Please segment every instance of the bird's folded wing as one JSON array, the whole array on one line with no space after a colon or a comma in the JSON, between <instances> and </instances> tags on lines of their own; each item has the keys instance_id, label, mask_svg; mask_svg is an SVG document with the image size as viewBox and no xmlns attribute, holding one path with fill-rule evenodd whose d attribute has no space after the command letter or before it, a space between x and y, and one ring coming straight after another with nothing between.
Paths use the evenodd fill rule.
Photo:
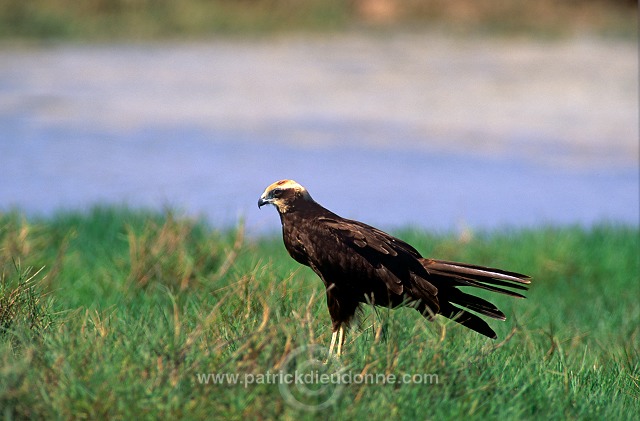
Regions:
<instances>
[{"instance_id":1,"label":"bird's folded wing","mask_svg":"<svg viewBox=\"0 0 640 421\"><path fill-rule=\"evenodd\" d=\"M321 217L319 222L329 229L336 239L347 247L366 259L373 269L378 278L384 282L388 290L394 294L401 295L406 287L411 287L415 278L423 278L427 273L419 260L420 254L410 245L380 230L359 222L350 220L325 217ZM430 296L429 301L434 301L437 294L437 289L427 282L420 282L424 295Z\"/></svg>"}]
</instances>

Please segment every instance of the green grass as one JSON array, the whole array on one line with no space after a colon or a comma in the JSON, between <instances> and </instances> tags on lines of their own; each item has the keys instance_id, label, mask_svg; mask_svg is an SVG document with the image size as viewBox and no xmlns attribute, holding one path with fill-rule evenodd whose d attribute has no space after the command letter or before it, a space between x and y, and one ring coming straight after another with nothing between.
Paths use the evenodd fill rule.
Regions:
<instances>
[{"instance_id":1,"label":"green grass","mask_svg":"<svg viewBox=\"0 0 640 421\"><path fill-rule=\"evenodd\" d=\"M175 419L208 419L212 417L235 419L389 418L448 419L633 419L640 410L639 228L604 224L589 229L562 227L480 233L472 236L434 235L413 229L396 232L428 256L502 267L532 275L534 280L526 301L485 294L507 313L507 322L491 321L500 337L494 342L443 320L431 324L410 309L393 310L366 308L349 334L343 359L319 365L300 347L329 345L330 323L320 279L288 257L279 237L245 238L241 227L221 233L201 222L173 215L99 207L87 214L64 213L50 218L27 218L16 212L0 215L0 417L7 419ZM300 374L311 368L325 375L339 369L343 379L352 378L352 384L282 388L265 374L292 373L296 366ZM435 375L416 377L422 384L362 384L360 374L372 376ZM208 373L237 375L253 384L205 384L197 378ZM306 411L300 404L323 405L318 411Z\"/></svg>"},{"instance_id":2,"label":"green grass","mask_svg":"<svg viewBox=\"0 0 640 421\"><path fill-rule=\"evenodd\" d=\"M533 34L553 36L583 32L635 38L637 31L636 2L629 0L581 0L568 2L563 0L539 0L532 2L517 0L458 0L454 2L441 0L182 0L81 0L0 0L0 39L58 39L91 40L179 38L206 37L216 35L253 35L297 31L330 31L354 28L425 27L465 33L472 32L510 34Z\"/></svg>"}]
</instances>

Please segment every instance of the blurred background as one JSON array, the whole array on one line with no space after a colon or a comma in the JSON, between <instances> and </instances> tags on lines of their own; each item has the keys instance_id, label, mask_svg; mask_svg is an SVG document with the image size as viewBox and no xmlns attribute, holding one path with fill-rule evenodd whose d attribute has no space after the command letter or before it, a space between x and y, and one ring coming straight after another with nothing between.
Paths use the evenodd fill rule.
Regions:
<instances>
[{"instance_id":1,"label":"blurred background","mask_svg":"<svg viewBox=\"0 0 640 421\"><path fill-rule=\"evenodd\" d=\"M339 214L388 229L411 226L444 231L482 230L510 227L576 224L588 226L602 221L638 225L639 204L637 2L624 0L483 0L181 0L29 0L0 0L0 212L17 209L31 215L48 215L61 210L83 210L100 203L162 210L167 207L207 219L214 227L231 227L244 217L251 233L273 232L280 227L274 210L258 212L256 201L266 186L279 179L292 178L306 186L317 201Z\"/></svg>"}]
</instances>

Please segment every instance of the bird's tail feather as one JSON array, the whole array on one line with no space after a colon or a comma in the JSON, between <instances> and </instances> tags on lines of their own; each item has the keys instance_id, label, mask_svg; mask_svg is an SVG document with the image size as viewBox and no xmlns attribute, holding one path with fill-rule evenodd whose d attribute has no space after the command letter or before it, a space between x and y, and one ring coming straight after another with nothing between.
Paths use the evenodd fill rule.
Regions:
<instances>
[{"instance_id":1,"label":"bird's tail feather","mask_svg":"<svg viewBox=\"0 0 640 421\"><path fill-rule=\"evenodd\" d=\"M497 335L493 329L488 324L488 323L478 316L455 306L449 303L445 303L440 309L442 315L472 330L492 339L496 339Z\"/></svg>"},{"instance_id":2,"label":"bird's tail feather","mask_svg":"<svg viewBox=\"0 0 640 421\"><path fill-rule=\"evenodd\" d=\"M428 259L420 259L430 276L428 280L438 288L440 314L455 321L476 332L495 339L496 335L486 322L476 315L468 312L461 307L495 319L505 320L506 318L503 312L487 300L468 294L456 288L462 286L467 286L479 288L520 298L524 298L523 294L507 289L527 290L530 283L530 277L519 273L506 271L499 269L461 263Z\"/></svg>"},{"instance_id":3,"label":"bird's tail feather","mask_svg":"<svg viewBox=\"0 0 640 421\"><path fill-rule=\"evenodd\" d=\"M530 277L519 273L506 271L499 269L454 262L429 259L421 259L422 264L430 275L439 278L443 281L442 285L436 286L470 286L521 298L525 298L523 294L507 289L527 290L530 283Z\"/></svg>"}]
</instances>

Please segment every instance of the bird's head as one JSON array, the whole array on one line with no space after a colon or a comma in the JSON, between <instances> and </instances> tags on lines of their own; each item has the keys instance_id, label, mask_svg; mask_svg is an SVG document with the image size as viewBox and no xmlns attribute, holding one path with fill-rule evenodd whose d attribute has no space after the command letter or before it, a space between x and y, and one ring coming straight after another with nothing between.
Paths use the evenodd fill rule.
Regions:
<instances>
[{"instance_id":1,"label":"bird's head","mask_svg":"<svg viewBox=\"0 0 640 421\"><path fill-rule=\"evenodd\" d=\"M303 186L292 180L280 180L268 186L258 201L258 207L269 204L274 205L280 213L285 213L295 207L296 203L305 202L312 202L311 196Z\"/></svg>"}]
</instances>

